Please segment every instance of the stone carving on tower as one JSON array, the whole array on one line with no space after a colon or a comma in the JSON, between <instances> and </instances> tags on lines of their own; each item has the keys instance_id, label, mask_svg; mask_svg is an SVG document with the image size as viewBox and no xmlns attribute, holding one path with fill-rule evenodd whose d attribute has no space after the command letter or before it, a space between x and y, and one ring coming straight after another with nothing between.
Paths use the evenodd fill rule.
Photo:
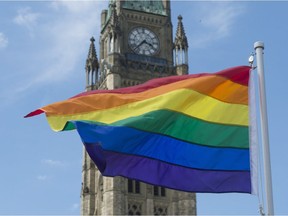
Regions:
<instances>
[{"instance_id":1,"label":"stone carving on tower","mask_svg":"<svg viewBox=\"0 0 288 216\"><path fill-rule=\"evenodd\" d=\"M171 20L171 11L170 0L133 0L110 0L109 5L107 10L102 11L101 16L100 53L98 62L93 37L91 40L88 56L86 63L86 91L97 89L113 89L135 85L145 82L149 79L174 75L188 74L188 43L185 34L182 22L182 18L178 18L178 24L175 41L173 43L173 28ZM120 177L103 177L84 149L83 156L81 202L81 215L181 215L196 215L196 197L194 193L189 193L177 191L147 184L137 181ZM180 54L186 56L180 59ZM172 56L177 55L178 60Z\"/></svg>"}]
</instances>

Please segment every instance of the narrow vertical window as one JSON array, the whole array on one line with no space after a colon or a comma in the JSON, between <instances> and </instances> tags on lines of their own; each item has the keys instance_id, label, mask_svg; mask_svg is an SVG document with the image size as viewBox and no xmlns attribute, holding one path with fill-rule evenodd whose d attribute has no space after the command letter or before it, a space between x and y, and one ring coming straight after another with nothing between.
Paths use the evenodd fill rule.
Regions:
<instances>
[{"instance_id":1,"label":"narrow vertical window","mask_svg":"<svg viewBox=\"0 0 288 216\"><path fill-rule=\"evenodd\" d=\"M166 189L163 187L161 187L161 196L164 197L166 196Z\"/></svg>"},{"instance_id":2,"label":"narrow vertical window","mask_svg":"<svg viewBox=\"0 0 288 216\"><path fill-rule=\"evenodd\" d=\"M134 181L135 183L135 193L139 193L138 194L140 193L140 182L138 181Z\"/></svg>"},{"instance_id":3,"label":"narrow vertical window","mask_svg":"<svg viewBox=\"0 0 288 216\"><path fill-rule=\"evenodd\" d=\"M133 193L133 180L128 179L128 191L129 193Z\"/></svg>"},{"instance_id":4,"label":"narrow vertical window","mask_svg":"<svg viewBox=\"0 0 288 216\"><path fill-rule=\"evenodd\" d=\"M158 192L158 186L154 186L154 196L159 196L159 192L158 194L159 190Z\"/></svg>"}]
</instances>

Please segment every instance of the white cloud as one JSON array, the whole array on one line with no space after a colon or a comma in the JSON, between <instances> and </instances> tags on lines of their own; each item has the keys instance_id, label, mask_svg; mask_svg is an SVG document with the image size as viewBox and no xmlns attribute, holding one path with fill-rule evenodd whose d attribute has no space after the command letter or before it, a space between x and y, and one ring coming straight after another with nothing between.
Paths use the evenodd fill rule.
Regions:
<instances>
[{"instance_id":1,"label":"white cloud","mask_svg":"<svg viewBox=\"0 0 288 216\"><path fill-rule=\"evenodd\" d=\"M8 39L1 31L0 34L0 49L3 48L5 48L8 44Z\"/></svg>"},{"instance_id":2,"label":"white cloud","mask_svg":"<svg viewBox=\"0 0 288 216\"><path fill-rule=\"evenodd\" d=\"M201 17L198 26L196 27L198 32L195 33L189 41L193 47L205 47L210 44L222 39L226 38L231 35L236 23L242 13L243 15L244 9L243 4L240 5L234 2L209 2L205 3L201 3L201 6L197 10L198 17Z\"/></svg>"},{"instance_id":3,"label":"white cloud","mask_svg":"<svg viewBox=\"0 0 288 216\"><path fill-rule=\"evenodd\" d=\"M44 181L48 179L49 178L45 175L39 175L35 178L37 178L37 180Z\"/></svg>"},{"instance_id":4,"label":"white cloud","mask_svg":"<svg viewBox=\"0 0 288 216\"><path fill-rule=\"evenodd\" d=\"M55 1L50 3L50 11L45 15L50 17L46 22L43 21L37 25L42 27L37 30L37 36L43 37L49 41L42 42L43 46L39 48L39 53L35 54L35 60L41 52L41 66L37 71L31 72L25 81L21 83L15 91L18 93L26 90L35 85L60 81L67 79L67 76L71 78L70 74L79 64L83 64L83 74L84 72L84 63L80 60L88 54L89 44L89 39L93 34L96 39L97 37L95 33L99 34L100 18L102 8L107 7L107 1ZM32 17L30 24L32 25L33 21ZM21 23L23 21L17 21Z\"/></svg>"},{"instance_id":5,"label":"white cloud","mask_svg":"<svg viewBox=\"0 0 288 216\"><path fill-rule=\"evenodd\" d=\"M23 26L28 29L31 36L34 36L33 30L36 26L37 24L37 20L41 14L32 12L31 8L29 7L24 7L26 8L22 8L17 11L17 15L13 20L15 23L21 26Z\"/></svg>"},{"instance_id":6,"label":"white cloud","mask_svg":"<svg viewBox=\"0 0 288 216\"><path fill-rule=\"evenodd\" d=\"M67 166L67 163L66 163L62 161L47 159L43 159L42 161L41 159L41 163L47 165L55 167L63 167Z\"/></svg>"},{"instance_id":7,"label":"white cloud","mask_svg":"<svg viewBox=\"0 0 288 216\"><path fill-rule=\"evenodd\" d=\"M62 0L57 0L59 1L54 1L51 3L51 7L57 10L60 10L64 8L69 11L73 13L83 13L83 11L92 9L91 8L91 3L95 5L96 2L99 6L100 3L104 3L104 1L94 1L94 4L93 1L72 1ZM95 11L98 8L94 8ZM78 3L80 2L80 4Z\"/></svg>"}]
</instances>

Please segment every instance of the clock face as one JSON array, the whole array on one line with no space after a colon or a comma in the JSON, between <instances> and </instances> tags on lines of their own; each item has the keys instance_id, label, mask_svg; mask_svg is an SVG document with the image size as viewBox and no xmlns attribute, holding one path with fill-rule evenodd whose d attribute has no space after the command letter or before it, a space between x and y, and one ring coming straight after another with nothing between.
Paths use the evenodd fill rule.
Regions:
<instances>
[{"instance_id":1,"label":"clock face","mask_svg":"<svg viewBox=\"0 0 288 216\"><path fill-rule=\"evenodd\" d=\"M148 29L141 27L136 27L138 28L134 28L129 34L128 39L128 43L133 52L139 54L151 56L156 54L159 50L160 46L159 40L155 33Z\"/></svg>"}]
</instances>

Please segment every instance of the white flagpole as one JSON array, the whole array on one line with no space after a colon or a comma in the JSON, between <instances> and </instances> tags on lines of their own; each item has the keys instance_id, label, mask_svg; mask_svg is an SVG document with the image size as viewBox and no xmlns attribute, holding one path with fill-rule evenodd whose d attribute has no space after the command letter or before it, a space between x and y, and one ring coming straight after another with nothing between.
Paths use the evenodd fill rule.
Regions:
<instances>
[{"instance_id":1,"label":"white flagpole","mask_svg":"<svg viewBox=\"0 0 288 216\"><path fill-rule=\"evenodd\" d=\"M264 43L259 41L254 43L254 48L256 53L257 63L257 67L259 83L260 105L260 119L261 123L262 145L263 150L264 172L265 188L266 194L267 214L270 215L274 215L274 212L273 199L271 170L270 155L269 141L268 126L267 110L266 103L266 96L265 85L263 52L264 48Z\"/></svg>"}]
</instances>

